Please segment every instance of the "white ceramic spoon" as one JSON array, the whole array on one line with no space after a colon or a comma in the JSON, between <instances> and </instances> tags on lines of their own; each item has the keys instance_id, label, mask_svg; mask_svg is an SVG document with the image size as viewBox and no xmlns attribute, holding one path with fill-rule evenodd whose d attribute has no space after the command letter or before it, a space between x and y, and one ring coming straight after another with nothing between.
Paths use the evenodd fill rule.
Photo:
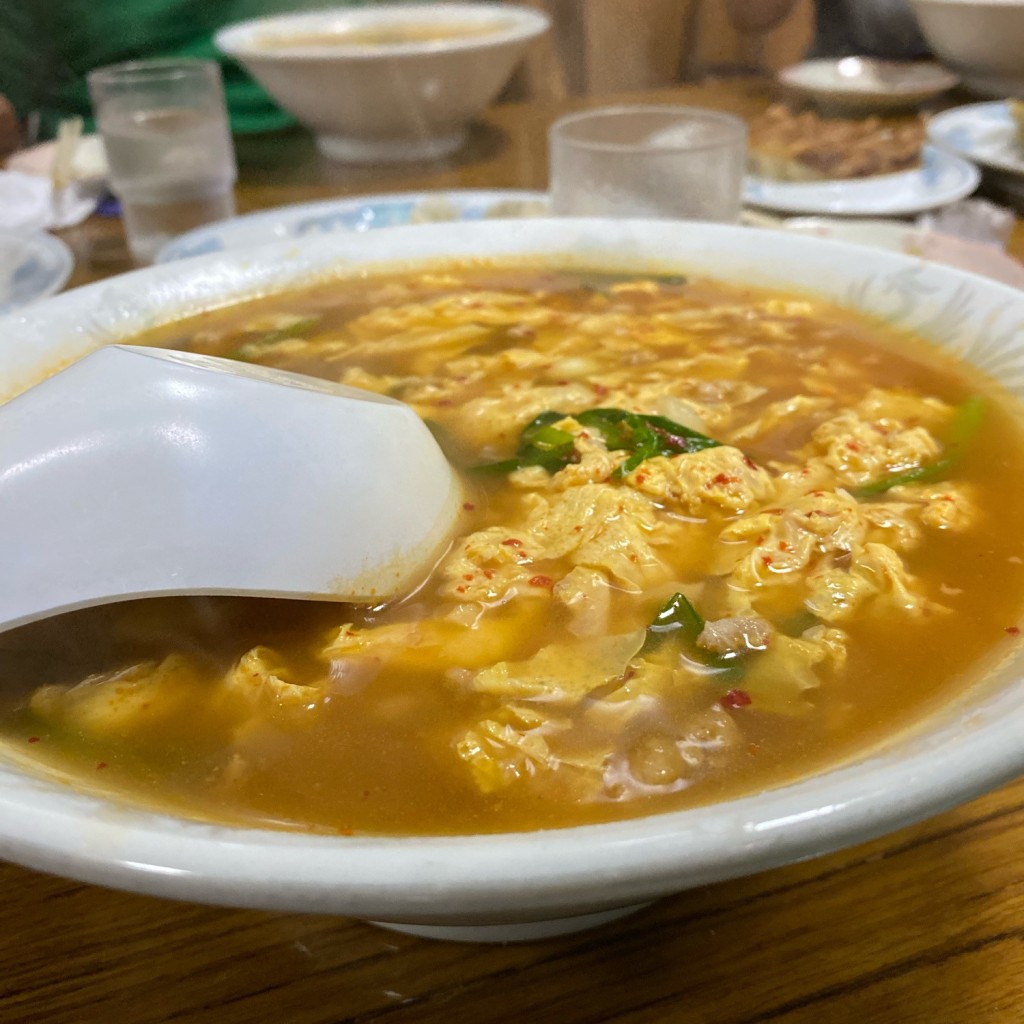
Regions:
<instances>
[{"instance_id":1,"label":"white ceramic spoon","mask_svg":"<svg viewBox=\"0 0 1024 1024\"><path fill-rule=\"evenodd\" d=\"M0 631L58 612L122 599L169 594L235 594L378 602L414 587L444 547L457 517L461 498L459 481L426 426L407 405L385 397L304 376L217 358L140 347L106 346L0 407Z\"/></svg>"}]
</instances>

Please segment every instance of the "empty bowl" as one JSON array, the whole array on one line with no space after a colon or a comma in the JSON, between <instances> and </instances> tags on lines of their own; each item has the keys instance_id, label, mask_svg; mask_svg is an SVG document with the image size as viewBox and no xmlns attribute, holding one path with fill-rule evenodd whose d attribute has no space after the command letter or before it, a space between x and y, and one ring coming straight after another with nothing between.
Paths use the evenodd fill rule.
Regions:
<instances>
[{"instance_id":1,"label":"empty bowl","mask_svg":"<svg viewBox=\"0 0 1024 1024\"><path fill-rule=\"evenodd\" d=\"M913 8L929 46L938 59L959 74L965 86L983 95L998 96L1024 96L1024 62L1021 58L1021 45L1024 40L1024 0L912 0Z\"/></svg>"}]
</instances>

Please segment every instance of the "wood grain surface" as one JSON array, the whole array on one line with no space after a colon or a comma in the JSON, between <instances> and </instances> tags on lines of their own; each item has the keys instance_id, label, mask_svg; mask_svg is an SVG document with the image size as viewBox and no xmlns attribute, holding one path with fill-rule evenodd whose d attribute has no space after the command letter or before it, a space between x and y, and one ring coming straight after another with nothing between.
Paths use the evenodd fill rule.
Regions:
<instances>
[{"instance_id":1,"label":"wood grain surface","mask_svg":"<svg viewBox=\"0 0 1024 1024\"><path fill-rule=\"evenodd\" d=\"M285 1024L498 1022L772 1024L1015 1024L1024 1018L1024 781L880 840L815 860L678 895L608 927L560 939L499 947L425 941L345 919L226 910L118 893L0 864L0 1022L155 1024L281 1022ZM496 107L476 127L466 151L434 166L353 169L321 161L304 132L239 141L239 207L245 210L336 195L438 187L545 187L547 125L566 105ZM99 279L129 268L119 221L94 218L64 234L80 260L72 284ZM752 115L768 101L765 87L747 82L675 89L632 98L692 103ZM1018 223L1010 249L1024 257L1024 231Z\"/></svg>"}]
</instances>

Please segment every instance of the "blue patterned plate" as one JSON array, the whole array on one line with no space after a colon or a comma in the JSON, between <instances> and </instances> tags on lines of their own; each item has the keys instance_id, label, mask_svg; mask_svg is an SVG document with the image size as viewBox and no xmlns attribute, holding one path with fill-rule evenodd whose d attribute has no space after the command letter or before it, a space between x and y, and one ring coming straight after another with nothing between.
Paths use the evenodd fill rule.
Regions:
<instances>
[{"instance_id":1,"label":"blue patterned plate","mask_svg":"<svg viewBox=\"0 0 1024 1024\"><path fill-rule=\"evenodd\" d=\"M980 182L980 173L972 164L953 154L932 146L924 146L921 167L902 172L855 179L788 182L752 176L745 178L743 197L745 203L781 212L871 217L908 216L952 203L972 193Z\"/></svg>"},{"instance_id":2,"label":"blue patterned plate","mask_svg":"<svg viewBox=\"0 0 1024 1024\"><path fill-rule=\"evenodd\" d=\"M1024 176L1024 149L1017 141L1015 124L1005 101L964 105L938 114L929 119L928 132L933 142L965 158L987 167L1014 175Z\"/></svg>"},{"instance_id":3,"label":"blue patterned plate","mask_svg":"<svg viewBox=\"0 0 1024 1024\"><path fill-rule=\"evenodd\" d=\"M396 225L539 215L547 211L547 193L524 190L474 190L436 191L353 197L284 206L206 225L175 238L161 249L156 258L157 263L232 249L246 248L268 242L329 234L339 231L363 231Z\"/></svg>"},{"instance_id":4,"label":"blue patterned plate","mask_svg":"<svg viewBox=\"0 0 1024 1024\"><path fill-rule=\"evenodd\" d=\"M29 234L0 231L0 314L7 313L58 291L68 279L74 266L74 258L68 246L57 238L44 232Z\"/></svg>"}]
</instances>

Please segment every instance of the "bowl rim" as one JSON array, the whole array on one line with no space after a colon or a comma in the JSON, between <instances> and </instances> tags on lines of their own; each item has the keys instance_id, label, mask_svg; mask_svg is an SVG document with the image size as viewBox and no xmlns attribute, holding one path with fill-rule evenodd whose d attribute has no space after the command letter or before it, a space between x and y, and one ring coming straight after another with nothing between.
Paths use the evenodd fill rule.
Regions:
<instances>
[{"instance_id":1,"label":"bowl rim","mask_svg":"<svg viewBox=\"0 0 1024 1024\"><path fill-rule=\"evenodd\" d=\"M847 763L774 789L719 803L623 821L562 829L449 837L330 836L206 824L90 796L24 771L8 756L0 763L0 855L32 867L119 888L228 905L343 913L386 920L487 919L497 914L564 916L567 905L582 913L628 903L814 856L891 831L971 798L1024 772L1024 692L1019 655L997 672L999 688L975 708L957 703ZM993 281L898 253L762 229L667 221L539 219L407 226L369 234L321 236L298 248L293 240L159 265L69 292L0 321L4 358L18 370L25 346L45 332L72 331L72 348L89 329L90 313L136 296L141 311L187 314L197 289L236 299L309 281L324 267L350 272L471 257L560 256L598 246L607 265L648 261L662 267L711 266L704 272L721 277L757 268L748 282L772 285L806 264L824 279L837 267L872 275L883 286L900 273L933 285L939 302L979 293L986 302L986 322L995 334L1004 320L1024 325L1024 293ZM142 329L119 307L99 327L104 343ZM52 364L36 357L37 375ZM197 309L217 304L199 295ZM817 282L802 290L826 292Z\"/></svg>"},{"instance_id":2,"label":"bowl rim","mask_svg":"<svg viewBox=\"0 0 1024 1024\"><path fill-rule=\"evenodd\" d=\"M369 60L388 57L443 55L507 45L531 39L551 29L551 18L547 13L529 6L508 3L452 2L447 1L427 8L421 3L403 3L369 7L337 8L263 16L230 24L215 32L214 44L222 52L236 59L285 60ZM261 33L278 25L300 30L325 24L359 27L398 24L411 21L456 22L466 18L496 27L486 34L389 44L349 43L285 47L261 46L258 42Z\"/></svg>"},{"instance_id":3,"label":"bowl rim","mask_svg":"<svg viewBox=\"0 0 1024 1024\"><path fill-rule=\"evenodd\" d=\"M784 86L813 95L867 101L875 98L901 100L925 98L940 94L956 86L960 80L958 75L935 60L889 60L855 55L838 58L812 58L789 65L779 70L775 77ZM858 76L838 76L816 81L814 76L820 71L826 74L846 61L858 61L862 66L888 68L895 72L902 71L907 76L901 81L884 85L873 83Z\"/></svg>"}]
</instances>

